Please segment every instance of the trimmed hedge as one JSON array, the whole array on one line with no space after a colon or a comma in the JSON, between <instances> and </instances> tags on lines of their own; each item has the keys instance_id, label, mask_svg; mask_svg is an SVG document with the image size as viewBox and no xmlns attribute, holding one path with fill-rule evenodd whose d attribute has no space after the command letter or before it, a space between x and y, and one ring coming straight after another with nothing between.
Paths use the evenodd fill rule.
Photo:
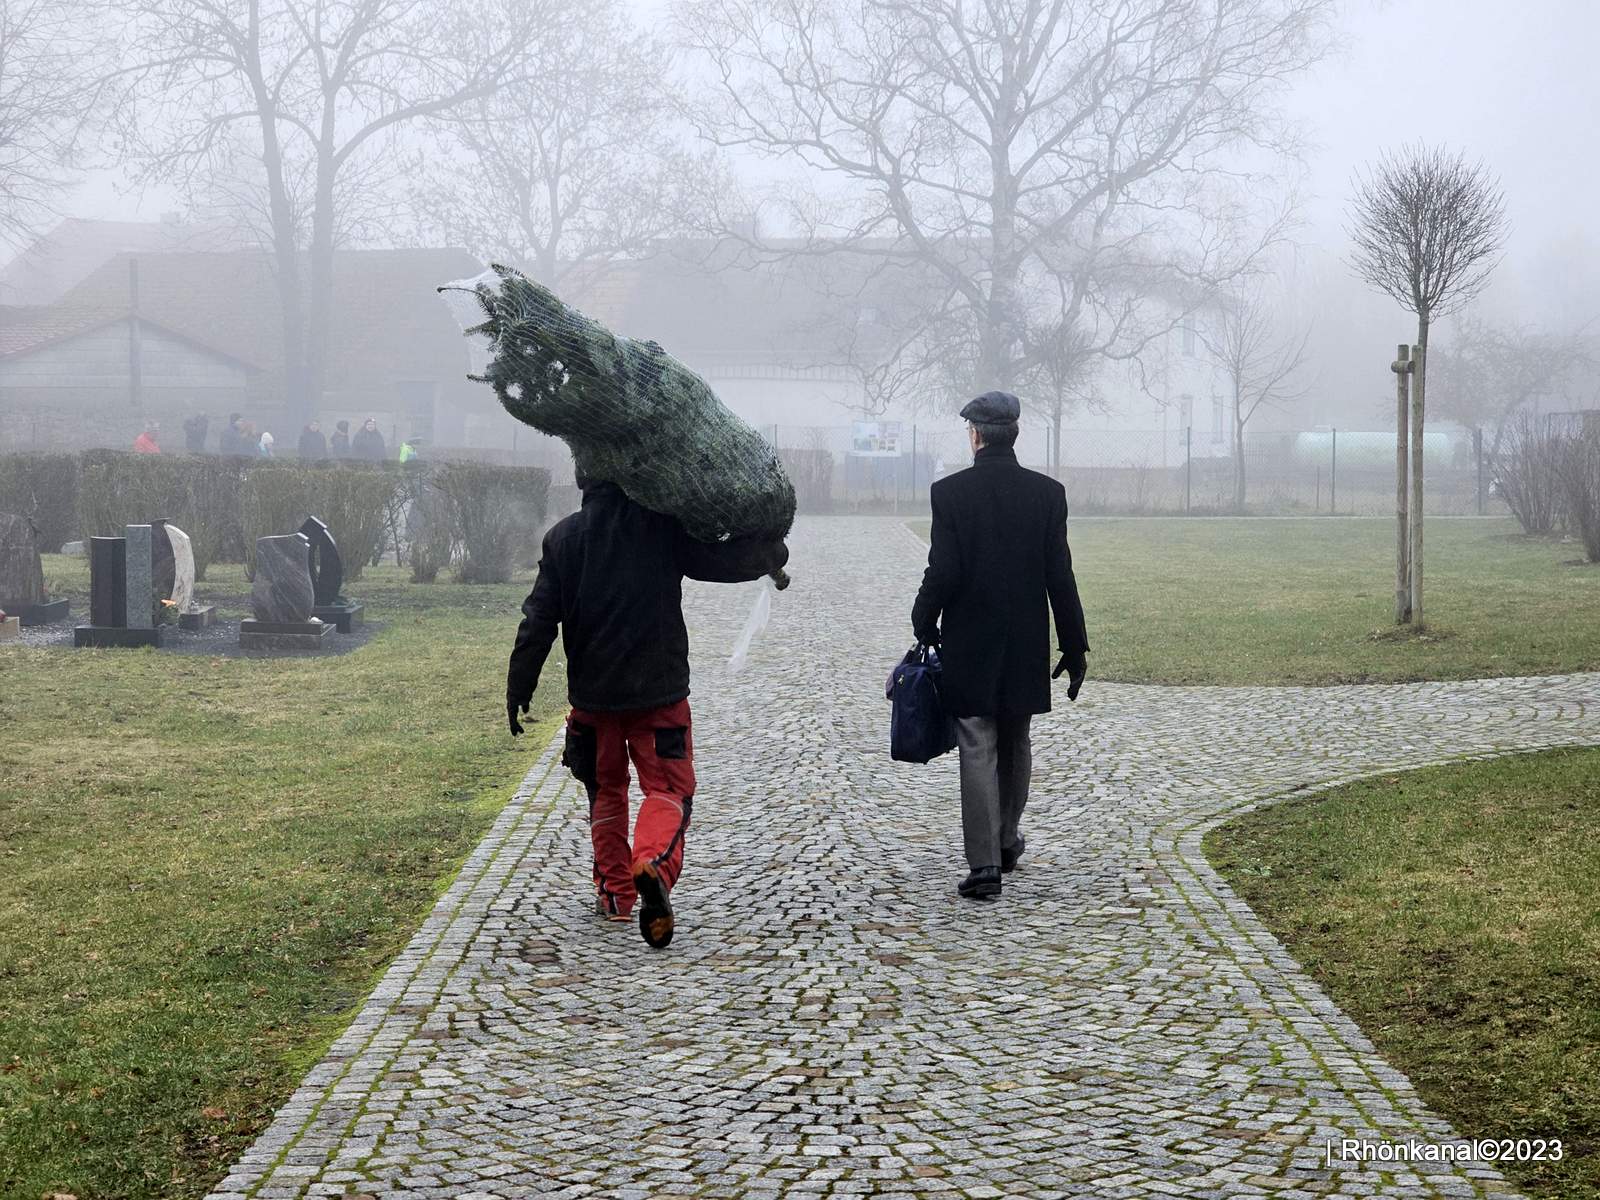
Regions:
<instances>
[{"instance_id":1,"label":"trimmed hedge","mask_svg":"<svg viewBox=\"0 0 1600 1200\"><path fill-rule=\"evenodd\" d=\"M456 579L467 584L508 582L516 565L538 561L540 532L548 500L550 472L538 467L508 467L468 462L447 462L432 468L430 479L445 501L435 517L449 520L457 560Z\"/></svg>"},{"instance_id":2,"label":"trimmed hedge","mask_svg":"<svg viewBox=\"0 0 1600 1200\"><path fill-rule=\"evenodd\" d=\"M38 549L44 553L58 553L63 544L76 536L78 529L79 460L76 454L29 453L0 455L0 512L19 514L32 520L38 532Z\"/></svg>"},{"instance_id":3,"label":"trimmed hedge","mask_svg":"<svg viewBox=\"0 0 1600 1200\"><path fill-rule=\"evenodd\" d=\"M247 572L254 578L256 538L295 532L310 515L325 522L339 547L346 582L359 579L365 566L374 560L382 544L388 505L401 481L397 468L373 464L329 463L308 464L284 460L261 461L245 473L240 506Z\"/></svg>"},{"instance_id":4,"label":"trimmed hedge","mask_svg":"<svg viewBox=\"0 0 1600 1200\"><path fill-rule=\"evenodd\" d=\"M325 520L341 549L347 580L359 579L364 567L381 553L388 536L407 544L414 580L430 582L445 565L455 562L457 578L467 583L508 580L515 567L536 564L550 489L549 470L463 461L424 462L409 465L252 459L209 455L142 455L124 451L90 450L77 455L37 454L0 455L0 509L31 517L41 529L41 549L53 552L72 537L119 536L125 525L166 518L186 531L192 539L198 579L212 561L243 559L253 576L256 537L294 532L310 514Z\"/></svg>"},{"instance_id":5,"label":"trimmed hedge","mask_svg":"<svg viewBox=\"0 0 1600 1200\"><path fill-rule=\"evenodd\" d=\"M158 518L168 519L189 534L192 542L197 579L204 579L208 564L219 559L230 534L236 532L243 464L241 460L208 456L144 455L120 451L95 450L82 453L79 490L79 526L82 536L119 536L127 524L146 523Z\"/></svg>"}]
</instances>

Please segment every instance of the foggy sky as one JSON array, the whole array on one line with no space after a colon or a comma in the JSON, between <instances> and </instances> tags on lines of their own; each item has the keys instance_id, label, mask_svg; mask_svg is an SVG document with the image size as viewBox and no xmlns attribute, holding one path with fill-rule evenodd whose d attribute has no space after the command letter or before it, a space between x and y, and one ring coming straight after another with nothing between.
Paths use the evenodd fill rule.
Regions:
<instances>
[{"instance_id":1,"label":"foggy sky","mask_svg":"<svg viewBox=\"0 0 1600 1200\"><path fill-rule=\"evenodd\" d=\"M1347 0L1340 21L1344 43L1332 58L1292 87L1285 107L1305 125L1311 143L1306 158L1302 240L1308 280L1322 280L1359 312L1321 315L1364 335L1381 328L1380 345L1407 338L1407 317L1390 302L1346 286L1344 212L1352 172L1384 148L1419 139L1460 148L1483 160L1502 177L1512 229L1506 259L1481 307L1499 320L1566 329L1600 317L1600 159L1594 122L1600 114L1600 73L1593 58L1600 39L1600 5L1590 0L1531 0L1517 12L1502 0ZM112 179L102 174L83 187L64 205L71 215L151 219L178 206L171 194L153 193L142 201L117 196ZM669 0L632 0L644 26L662 31Z\"/></svg>"}]
</instances>

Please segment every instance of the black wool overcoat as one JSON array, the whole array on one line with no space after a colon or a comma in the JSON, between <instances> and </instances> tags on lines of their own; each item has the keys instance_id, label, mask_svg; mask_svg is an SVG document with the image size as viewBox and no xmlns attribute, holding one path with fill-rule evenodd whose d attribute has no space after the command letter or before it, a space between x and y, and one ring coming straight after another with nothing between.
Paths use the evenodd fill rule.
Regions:
<instances>
[{"instance_id":1,"label":"black wool overcoat","mask_svg":"<svg viewBox=\"0 0 1600 1200\"><path fill-rule=\"evenodd\" d=\"M932 526L928 565L912 612L913 628L920 642L940 644L943 667L941 693L948 711L957 717L1037 714L1051 710L1049 620L1053 610L1058 645L1063 654L1087 653L1089 646L1067 540L1067 502L1061 483L1020 466L1010 447L980 447L973 466L933 483L931 490Z\"/></svg>"}]
</instances>

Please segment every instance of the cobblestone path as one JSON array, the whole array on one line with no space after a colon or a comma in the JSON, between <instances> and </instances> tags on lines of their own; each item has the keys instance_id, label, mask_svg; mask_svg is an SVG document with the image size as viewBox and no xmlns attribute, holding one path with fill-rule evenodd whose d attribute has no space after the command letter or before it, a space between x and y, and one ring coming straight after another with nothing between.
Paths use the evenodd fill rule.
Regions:
<instances>
[{"instance_id":1,"label":"cobblestone path","mask_svg":"<svg viewBox=\"0 0 1600 1200\"><path fill-rule=\"evenodd\" d=\"M1504 1196L1511 1190L1487 1168L1324 1165L1326 1138L1445 1139L1453 1136L1206 865L1199 842L1206 828L1264 799L1357 776L1451 758L1600 740L1600 676L1326 689L1167 689L1088 682L1080 701L1038 721L1027 857L995 905L959 901L952 888L962 871L954 755L922 769L888 761L883 677L910 640L907 617L924 550L895 522L845 518L801 523L793 540L796 578L739 677L722 666L754 593L747 587L692 591L699 789L673 947L652 954L631 927L597 925L588 908L586 831L579 794L549 749L354 1023L215 1193L224 1198L359 1195L390 1197L911 1195L1125 1197Z\"/></svg>"}]
</instances>

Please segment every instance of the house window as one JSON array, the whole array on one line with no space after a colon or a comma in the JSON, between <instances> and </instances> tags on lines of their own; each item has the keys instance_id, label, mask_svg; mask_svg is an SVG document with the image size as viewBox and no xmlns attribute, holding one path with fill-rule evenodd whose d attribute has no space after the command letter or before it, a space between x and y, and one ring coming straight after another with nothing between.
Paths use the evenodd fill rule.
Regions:
<instances>
[{"instance_id":1,"label":"house window","mask_svg":"<svg viewBox=\"0 0 1600 1200\"><path fill-rule=\"evenodd\" d=\"M1183 319L1181 328L1183 354L1193 358L1196 354L1197 337L1193 317L1187 317Z\"/></svg>"},{"instance_id":2,"label":"house window","mask_svg":"<svg viewBox=\"0 0 1600 1200\"><path fill-rule=\"evenodd\" d=\"M1221 397L1216 396L1212 397L1212 434L1214 442L1222 442L1224 434L1225 405Z\"/></svg>"}]
</instances>

